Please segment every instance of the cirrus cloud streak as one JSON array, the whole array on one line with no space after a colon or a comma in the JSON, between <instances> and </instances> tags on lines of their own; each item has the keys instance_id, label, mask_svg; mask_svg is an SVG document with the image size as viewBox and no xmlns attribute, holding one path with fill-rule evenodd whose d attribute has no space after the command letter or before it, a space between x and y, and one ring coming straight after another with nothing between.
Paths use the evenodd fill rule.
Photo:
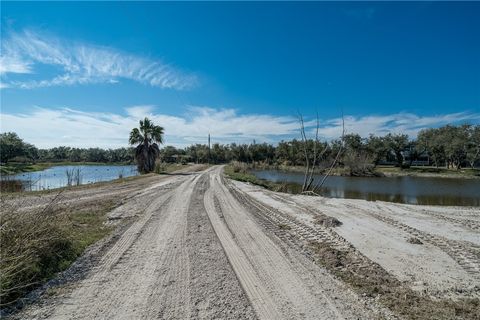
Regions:
<instances>
[{"instance_id":1,"label":"cirrus cloud streak","mask_svg":"<svg viewBox=\"0 0 480 320\"><path fill-rule=\"evenodd\" d=\"M62 86L79 84L112 83L125 79L156 87L180 90L189 88L197 84L197 79L195 75L184 72L170 64L136 55L125 53L117 49L78 42L69 41L31 30L25 30L19 33L10 33L1 40L0 72L3 88L18 88L29 89L41 87ZM42 79L33 79L35 67L48 66L58 69L56 75ZM11 80L6 76L10 74L29 74L33 76L28 79L18 80Z\"/></svg>"}]
</instances>

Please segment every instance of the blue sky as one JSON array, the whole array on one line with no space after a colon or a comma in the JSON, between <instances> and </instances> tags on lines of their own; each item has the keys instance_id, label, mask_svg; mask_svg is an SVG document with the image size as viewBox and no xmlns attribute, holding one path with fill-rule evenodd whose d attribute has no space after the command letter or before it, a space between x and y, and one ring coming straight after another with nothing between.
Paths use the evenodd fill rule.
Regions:
<instances>
[{"instance_id":1,"label":"blue sky","mask_svg":"<svg viewBox=\"0 0 480 320\"><path fill-rule=\"evenodd\" d=\"M1 55L0 62L2 131L16 131L26 140L41 147L61 145L113 147L126 145L128 132L140 118L147 115L166 128L166 143L182 146L204 141L209 131L218 142L276 141L298 136L297 111L310 118L318 111L322 124L321 133L325 139L338 138L341 111L345 114L347 130L365 136L371 133L404 132L414 137L421 128L452 123L480 123L480 3L472 2L353 2L206 3L116 2L52 2L30 3L1 1Z\"/></svg>"}]
</instances>

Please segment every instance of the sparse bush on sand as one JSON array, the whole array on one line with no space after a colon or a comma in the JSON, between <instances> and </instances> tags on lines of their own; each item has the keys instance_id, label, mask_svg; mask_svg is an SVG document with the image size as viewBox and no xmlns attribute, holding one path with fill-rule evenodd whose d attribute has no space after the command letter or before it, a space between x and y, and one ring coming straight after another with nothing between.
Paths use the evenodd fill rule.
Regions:
<instances>
[{"instance_id":1,"label":"sparse bush on sand","mask_svg":"<svg viewBox=\"0 0 480 320\"><path fill-rule=\"evenodd\" d=\"M233 161L231 164L234 173L247 173L248 169L248 165L245 163L237 161Z\"/></svg>"},{"instance_id":2,"label":"sparse bush on sand","mask_svg":"<svg viewBox=\"0 0 480 320\"><path fill-rule=\"evenodd\" d=\"M53 277L57 273L66 269L82 254L86 247L104 237L111 229L104 226L105 214L111 205L107 203L96 210L76 211L60 203L62 191L50 200L47 205L30 210L22 210L22 200L10 201L0 198L0 308L12 306L29 292Z\"/></svg>"},{"instance_id":3,"label":"sparse bush on sand","mask_svg":"<svg viewBox=\"0 0 480 320\"><path fill-rule=\"evenodd\" d=\"M55 197L47 206L30 212L19 211L19 205L8 203L2 199L0 204L1 208L0 217L0 302L2 307L11 304L27 292L62 268L62 266L75 259L76 255L71 238L67 231L70 227L71 222L65 213L56 204L59 197Z\"/></svg>"}]
</instances>

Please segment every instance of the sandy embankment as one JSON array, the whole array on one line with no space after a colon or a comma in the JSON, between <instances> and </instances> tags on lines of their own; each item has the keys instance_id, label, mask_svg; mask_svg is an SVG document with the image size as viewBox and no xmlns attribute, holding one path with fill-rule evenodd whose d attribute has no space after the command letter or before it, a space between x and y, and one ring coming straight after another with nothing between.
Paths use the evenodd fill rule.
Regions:
<instances>
[{"instance_id":1,"label":"sandy embankment","mask_svg":"<svg viewBox=\"0 0 480 320\"><path fill-rule=\"evenodd\" d=\"M480 296L480 208L470 207L453 207L410 205L382 202L374 202L352 199L334 199L297 195L278 194L252 185L234 182L237 187L259 201L286 213L308 225L314 227L316 213L336 218L343 223L335 231L371 260L379 264L390 273L416 290L425 291L432 295L441 296ZM417 238L422 244L409 243L410 238Z\"/></svg>"}]
</instances>

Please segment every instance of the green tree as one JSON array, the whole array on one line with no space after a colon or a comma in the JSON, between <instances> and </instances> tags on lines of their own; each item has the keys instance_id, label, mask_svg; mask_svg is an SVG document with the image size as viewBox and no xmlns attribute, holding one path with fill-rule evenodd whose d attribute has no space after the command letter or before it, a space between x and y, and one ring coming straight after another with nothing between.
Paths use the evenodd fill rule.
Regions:
<instances>
[{"instance_id":1,"label":"green tree","mask_svg":"<svg viewBox=\"0 0 480 320\"><path fill-rule=\"evenodd\" d=\"M68 156L70 152L71 148L70 147L62 146L58 146L60 147L55 147L51 149L50 150L53 159L59 161L61 161L68 160Z\"/></svg>"},{"instance_id":2,"label":"green tree","mask_svg":"<svg viewBox=\"0 0 480 320\"><path fill-rule=\"evenodd\" d=\"M24 153L25 157L32 161L34 164L39 158L39 150L33 145L28 143L24 143Z\"/></svg>"},{"instance_id":3,"label":"green tree","mask_svg":"<svg viewBox=\"0 0 480 320\"><path fill-rule=\"evenodd\" d=\"M160 154L162 161L167 162L176 162L180 161L181 157L181 156L185 154L185 150L175 148L174 146L167 146L160 150Z\"/></svg>"},{"instance_id":4,"label":"green tree","mask_svg":"<svg viewBox=\"0 0 480 320\"><path fill-rule=\"evenodd\" d=\"M69 160L73 162L78 162L82 160L82 149L76 148L72 148L69 153Z\"/></svg>"},{"instance_id":5,"label":"green tree","mask_svg":"<svg viewBox=\"0 0 480 320\"><path fill-rule=\"evenodd\" d=\"M480 158L480 125L475 125L477 126L472 126L469 131L469 137L467 147L467 157L466 155L467 160L471 167L471 168L475 168L475 164Z\"/></svg>"},{"instance_id":6,"label":"green tree","mask_svg":"<svg viewBox=\"0 0 480 320\"><path fill-rule=\"evenodd\" d=\"M418 160L418 159L424 151L424 149L415 141L411 141L407 147L408 153L409 162L408 167L412 166L413 162L413 161Z\"/></svg>"},{"instance_id":7,"label":"green tree","mask_svg":"<svg viewBox=\"0 0 480 320\"><path fill-rule=\"evenodd\" d=\"M107 151L103 149L97 148L90 148L86 150L86 160L90 162L107 162L108 160L107 155Z\"/></svg>"},{"instance_id":8,"label":"green tree","mask_svg":"<svg viewBox=\"0 0 480 320\"><path fill-rule=\"evenodd\" d=\"M152 121L147 118L144 119L139 121L140 127L132 129L129 139L129 143L132 145L138 144L135 150L135 158L139 172L144 173L153 172L155 165L155 161L160 153L159 147L157 143L162 144L163 142L164 127L154 125Z\"/></svg>"},{"instance_id":9,"label":"green tree","mask_svg":"<svg viewBox=\"0 0 480 320\"><path fill-rule=\"evenodd\" d=\"M385 136L385 140L389 148L394 154L396 159L397 164L400 168L404 165L403 164L404 159L403 152L409 144L408 135L402 134L392 134L390 133Z\"/></svg>"},{"instance_id":10,"label":"green tree","mask_svg":"<svg viewBox=\"0 0 480 320\"><path fill-rule=\"evenodd\" d=\"M417 137L417 147L422 149L422 150L427 152L428 156L433 159L435 166L438 167L444 162L446 157L445 152L444 142L441 140L444 138L439 135L439 129L432 128L428 129L424 129L420 131Z\"/></svg>"},{"instance_id":11,"label":"green tree","mask_svg":"<svg viewBox=\"0 0 480 320\"><path fill-rule=\"evenodd\" d=\"M364 146L361 136L358 134L346 134L344 137L344 141L345 149L348 150L358 153L363 150Z\"/></svg>"},{"instance_id":12,"label":"green tree","mask_svg":"<svg viewBox=\"0 0 480 320\"><path fill-rule=\"evenodd\" d=\"M25 155L25 144L21 138L19 138L17 134L13 132L8 132L0 134L0 156L1 162L6 163L10 160L16 157Z\"/></svg>"},{"instance_id":13,"label":"green tree","mask_svg":"<svg viewBox=\"0 0 480 320\"><path fill-rule=\"evenodd\" d=\"M389 150L389 149L385 140L383 137L378 137L373 135L369 135L371 136L367 139L366 145L367 151L370 157L373 159L373 163L375 166L379 164L381 160L385 158Z\"/></svg>"},{"instance_id":14,"label":"green tree","mask_svg":"<svg viewBox=\"0 0 480 320\"><path fill-rule=\"evenodd\" d=\"M467 151L469 136L470 125L455 126L447 125L439 129L439 137L444 145L447 163L447 168L454 168L458 170L462 167L462 163L466 160Z\"/></svg>"}]
</instances>

